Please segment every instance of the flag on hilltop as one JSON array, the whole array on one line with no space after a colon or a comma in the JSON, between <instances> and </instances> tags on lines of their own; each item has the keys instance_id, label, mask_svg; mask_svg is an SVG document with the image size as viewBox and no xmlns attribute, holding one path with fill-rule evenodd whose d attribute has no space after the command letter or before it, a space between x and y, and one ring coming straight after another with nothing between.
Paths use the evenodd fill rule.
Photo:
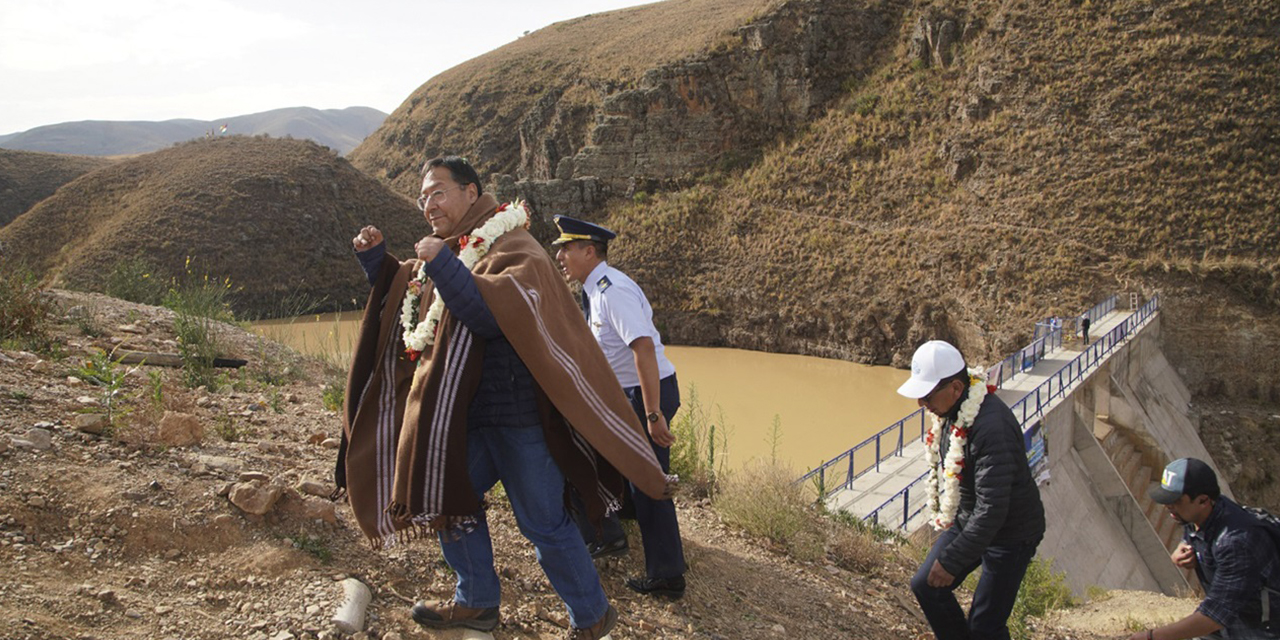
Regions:
<instances>
[{"instance_id":1,"label":"flag on hilltop","mask_svg":"<svg viewBox=\"0 0 1280 640\"><path fill-rule=\"evenodd\" d=\"M219 134L224 134L226 133L228 129L229 123L227 124L223 124L220 128Z\"/></svg>"}]
</instances>

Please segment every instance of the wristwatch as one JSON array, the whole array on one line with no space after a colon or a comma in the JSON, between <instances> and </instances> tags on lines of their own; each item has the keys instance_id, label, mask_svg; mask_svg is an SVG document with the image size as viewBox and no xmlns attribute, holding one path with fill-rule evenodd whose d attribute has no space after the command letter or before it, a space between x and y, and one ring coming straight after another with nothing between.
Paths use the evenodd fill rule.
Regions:
<instances>
[{"instance_id":1,"label":"wristwatch","mask_svg":"<svg viewBox=\"0 0 1280 640\"><path fill-rule=\"evenodd\" d=\"M647 419L649 423L654 423L658 422L661 416L658 412L652 411L647 414Z\"/></svg>"}]
</instances>

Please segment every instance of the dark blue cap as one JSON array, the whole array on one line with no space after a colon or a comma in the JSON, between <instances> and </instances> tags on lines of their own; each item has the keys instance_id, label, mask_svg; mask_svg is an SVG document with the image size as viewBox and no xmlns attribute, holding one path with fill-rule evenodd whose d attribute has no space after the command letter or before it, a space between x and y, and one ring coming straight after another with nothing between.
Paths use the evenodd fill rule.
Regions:
<instances>
[{"instance_id":1,"label":"dark blue cap","mask_svg":"<svg viewBox=\"0 0 1280 640\"><path fill-rule=\"evenodd\" d=\"M553 219L560 231L561 235L552 241L551 245L559 245L578 240L587 240L596 242L607 243L617 236L614 232L606 228L588 222L563 215L555 215Z\"/></svg>"},{"instance_id":2,"label":"dark blue cap","mask_svg":"<svg viewBox=\"0 0 1280 640\"><path fill-rule=\"evenodd\" d=\"M1176 502L1183 494L1194 498L1204 494L1215 500L1220 494L1216 476L1212 469L1203 461L1193 458L1181 458L1166 466L1162 474L1161 483L1151 487L1148 493L1155 502L1168 505Z\"/></svg>"}]
</instances>

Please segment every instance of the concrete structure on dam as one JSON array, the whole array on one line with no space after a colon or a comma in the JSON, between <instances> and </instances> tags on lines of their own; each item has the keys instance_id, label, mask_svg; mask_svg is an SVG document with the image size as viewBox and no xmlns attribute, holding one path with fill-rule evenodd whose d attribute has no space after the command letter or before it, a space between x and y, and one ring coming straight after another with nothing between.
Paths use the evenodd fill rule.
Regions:
<instances>
[{"instance_id":1,"label":"concrete structure on dam","mask_svg":"<svg viewBox=\"0 0 1280 640\"><path fill-rule=\"evenodd\" d=\"M1038 550L1039 557L1052 559L1054 570L1065 574L1068 584L1079 594L1091 586L1159 591L1172 595L1189 592L1195 577L1174 567L1168 554L1181 538L1181 529L1161 506L1148 499L1147 490L1170 460L1191 455L1217 467L1202 443L1190 407L1190 392L1163 354L1158 297L1139 307L1134 299L1127 310L1116 310L1116 297L1094 308L1093 340L1086 346L1070 330L1056 336L1050 333L988 372L992 382L999 382L998 392L1023 422L1031 464L1038 479L1047 515L1047 533ZM923 534L926 493L923 477L927 465L920 437L927 425L925 415L917 413L807 475L806 479L823 488L829 508L848 510L870 520Z\"/></svg>"}]
</instances>

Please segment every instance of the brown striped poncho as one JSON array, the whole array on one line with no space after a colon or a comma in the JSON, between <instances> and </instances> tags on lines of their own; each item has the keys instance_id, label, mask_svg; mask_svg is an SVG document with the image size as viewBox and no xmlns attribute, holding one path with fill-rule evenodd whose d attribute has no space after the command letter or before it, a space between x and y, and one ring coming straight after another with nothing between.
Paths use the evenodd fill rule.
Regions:
<instances>
[{"instance_id":1,"label":"brown striped poncho","mask_svg":"<svg viewBox=\"0 0 1280 640\"><path fill-rule=\"evenodd\" d=\"M472 523L484 506L476 499L466 468L466 413L481 376L483 343L445 309L435 341L415 364L405 357L399 315L407 284L419 266L417 259L400 263L388 254L368 299L347 383L343 440L335 475L339 488L345 487L361 530L377 545L389 542L394 533L448 529ZM476 285L503 333L532 374L539 392L539 411L548 448L569 483L583 496L589 518L595 521L617 505L624 475L640 490L655 498L670 497L671 480L661 471L642 428L562 278L546 252L524 228L503 234L473 269ZM445 242L457 253L458 238L485 223L498 209L495 199L483 194ZM420 317L424 316L432 298L425 293L420 301Z\"/></svg>"}]
</instances>

